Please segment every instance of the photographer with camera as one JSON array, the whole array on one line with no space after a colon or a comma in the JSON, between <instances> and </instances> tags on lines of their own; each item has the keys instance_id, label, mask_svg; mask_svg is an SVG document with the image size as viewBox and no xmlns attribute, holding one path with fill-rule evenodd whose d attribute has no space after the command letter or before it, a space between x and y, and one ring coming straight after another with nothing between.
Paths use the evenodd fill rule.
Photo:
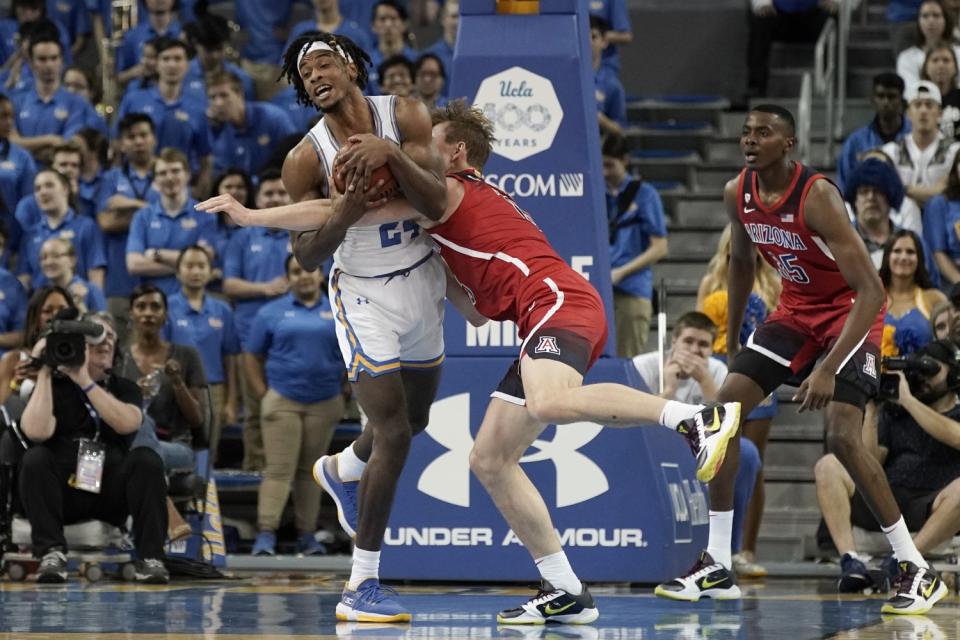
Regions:
<instances>
[{"instance_id":1,"label":"photographer with camera","mask_svg":"<svg viewBox=\"0 0 960 640\"><path fill-rule=\"evenodd\" d=\"M957 393L960 388L960 349L951 340L936 340L911 356L884 359L887 372L882 376L879 395L880 404L868 403L863 426L863 443L867 450L883 465L883 469L919 552L925 555L960 532L960 400ZM842 592L860 592L874 585L862 555L855 550L852 529L854 525L870 531L880 531L881 527L854 486L851 476L832 453L819 460L815 468L817 496L824 520L841 558L841 575L837 589ZM898 572L892 560L884 563L884 568L895 577Z\"/></svg>"},{"instance_id":2,"label":"photographer with camera","mask_svg":"<svg viewBox=\"0 0 960 640\"><path fill-rule=\"evenodd\" d=\"M36 383L21 417L21 431L33 445L24 453L19 474L19 494L32 530L33 554L41 559L37 582L58 583L67 580L67 562L63 525L93 517L119 526L132 514L136 556L136 580L149 583L167 583L170 577L162 561L164 534L167 528L165 502L166 487L162 460L154 451L144 448L129 450L129 442L142 422L140 389L135 382L111 374L116 346L116 332L109 314L93 314L88 321L74 321L75 309L59 314L50 324L50 330L35 344L30 356L39 367Z\"/></svg>"}]
</instances>

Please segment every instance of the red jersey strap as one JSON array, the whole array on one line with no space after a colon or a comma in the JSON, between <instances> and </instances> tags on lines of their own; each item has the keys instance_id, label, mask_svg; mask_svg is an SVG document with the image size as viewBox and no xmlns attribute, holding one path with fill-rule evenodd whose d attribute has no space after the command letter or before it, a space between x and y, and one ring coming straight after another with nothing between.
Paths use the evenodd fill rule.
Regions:
<instances>
[{"instance_id":1,"label":"red jersey strap","mask_svg":"<svg viewBox=\"0 0 960 640\"><path fill-rule=\"evenodd\" d=\"M747 175L747 169L743 168L738 177L737 198L736 201L738 216L739 217L740 206L741 208L745 202L744 197L744 189L745 179Z\"/></svg>"},{"instance_id":2,"label":"red jersey strap","mask_svg":"<svg viewBox=\"0 0 960 640\"><path fill-rule=\"evenodd\" d=\"M816 173L809 176L802 188L799 201L798 214L798 218L805 227L810 228L806 225L805 218L805 202L809 191L815 182L819 180L825 180L840 192L838 186L821 173Z\"/></svg>"},{"instance_id":3,"label":"red jersey strap","mask_svg":"<svg viewBox=\"0 0 960 640\"><path fill-rule=\"evenodd\" d=\"M482 174L474 168L470 168L459 172L449 172L445 175L463 182L478 182L483 181Z\"/></svg>"}]
</instances>

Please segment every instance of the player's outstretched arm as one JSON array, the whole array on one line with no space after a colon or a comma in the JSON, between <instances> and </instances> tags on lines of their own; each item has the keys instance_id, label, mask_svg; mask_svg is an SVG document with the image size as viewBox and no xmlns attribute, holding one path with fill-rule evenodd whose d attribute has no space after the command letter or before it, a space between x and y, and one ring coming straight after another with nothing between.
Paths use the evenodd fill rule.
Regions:
<instances>
[{"instance_id":1,"label":"player's outstretched arm","mask_svg":"<svg viewBox=\"0 0 960 640\"><path fill-rule=\"evenodd\" d=\"M732 362L733 357L740 347L739 341L740 329L750 294L754 286L756 262L756 250L737 213L738 201L739 178L734 178L725 185L724 194L724 203L731 226L731 252L728 268L728 286L727 343L728 362Z\"/></svg>"},{"instance_id":2,"label":"player's outstretched arm","mask_svg":"<svg viewBox=\"0 0 960 640\"><path fill-rule=\"evenodd\" d=\"M862 241L850 223L838 190L826 180L818 180L811 186L805 201L802 214L807 226L826 243L838 268L846 281L855 292L856 297L839 337L833 347L799 389L796 397L802 400L801 410L823 408L833 396L834 377L847 358L857 347L869 332L886 299L882 283Z\"/></svg>"},{"instance_id":3,"label":"player's outstretched arm","mask_svg":"<svg viewBox=\"0 0 960 640\"><path fill-rule=\"evenodd\" d=\"M446 261L443 262L446 274L446 297L452 303L468 322L477 327L482 326L488 322L488 319L477 311L474 301L453 273Z\"/></svg>"},{"instance_id":4,"label":"player's outstretched arm","mask_svg":"<svg viewBox=\"0 0 960 640\"><path fill-rule=\"evenodd\" d=\"M372 171L386 162L397 181L404 195L414 208L431 220L439 220L443 216L446 205L446 186L442 159L432 140L432 121L426 106L418 100L407 98L397 98L396 119L403 141L399 149L395 144L371 134L352 135L348 140L354 144L343 149L337 157L338 169L346 174L357 169L357 186L347 182L347 190L365 185L369 186Z\"/></svg>"}]
</instances>

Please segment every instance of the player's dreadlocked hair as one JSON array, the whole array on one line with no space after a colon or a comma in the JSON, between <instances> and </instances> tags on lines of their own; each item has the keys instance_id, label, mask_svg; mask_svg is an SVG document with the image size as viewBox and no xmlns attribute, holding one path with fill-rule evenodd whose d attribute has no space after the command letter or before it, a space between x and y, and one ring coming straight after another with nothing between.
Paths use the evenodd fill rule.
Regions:
<instances>
[{"instance_id":1,"label":"player's dreadlocked hair","mask_svg":"<svg viewBox=\"0 0 960 640\"><path fill-rule=\"evenodd\" d=\"M314 106L301 77L297 63L300 52L307 46L317 41L321 41L327 44L336 51L345 54L351 58L357 69L357 76L355 82L361 90L366 88L368 77L368 66L372 64L368 54L348 37L319 31L309 31L295 39L284 53L281 73L278 79L286 78L289 84L293 85L296 93L298 103L307 106Z\"/></svg>"}]
</instances>

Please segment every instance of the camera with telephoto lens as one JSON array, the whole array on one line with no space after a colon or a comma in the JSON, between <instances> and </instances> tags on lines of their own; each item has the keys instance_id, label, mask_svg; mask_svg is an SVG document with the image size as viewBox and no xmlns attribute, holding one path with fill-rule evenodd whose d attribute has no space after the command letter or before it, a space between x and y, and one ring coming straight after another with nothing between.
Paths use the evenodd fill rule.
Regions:
<instances>
[{"instance_id":1,"label":"camera with telephoto lens","mask_svg":"<svg viewBox=\"0 0 960 640\"><path fill-rule=\"evenodd\" d=\"M59 366L78 367L86 361L86 344L98 344L107 336L104 326L95 322L76 320L77 314L76 309L63 309L55 318L51 320L48 328L43 335L46 339L46 345L41 353L40 360L49 367L55 369Z\"/></svg>"},{"instance_id":2,"label":"camera with telephoto lens","mask_svg":"<svg viewBox=\"0 0 960 640\"><path fill-rule=\"evenodd\" d=\"M878 397L882 400L899 400L899 377L892 371L902 371L912 394L917 395L920 389L924 386L927 379L937 374L943 366L941 362L931 356L919 353L903 356L883 357L882 362L884 372L880 378Z\"/></svg>"}]
</instances>

